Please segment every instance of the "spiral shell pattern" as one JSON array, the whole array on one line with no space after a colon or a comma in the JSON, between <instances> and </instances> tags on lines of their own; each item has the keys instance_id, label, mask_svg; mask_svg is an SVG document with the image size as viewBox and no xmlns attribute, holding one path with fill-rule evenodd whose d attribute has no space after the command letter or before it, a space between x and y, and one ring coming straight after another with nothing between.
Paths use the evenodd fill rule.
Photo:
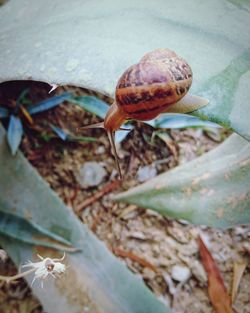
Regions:
<instances>
[{"instance_id":1,"label":"spiral shell pattern","mask_svg":"<svg viewBox=\"0 0 250 313\"><path fill-rule=\"evenodd\" d=\"M154 118L168 107L177 102L188 92L192 82L192 70L185 60L176 55L176 53L168 49L159 49L152 52L148 53L136 64L127 69L122 76L119 81L116 88L116 102L120 109L127 119L148 120Z\"/></svg>"}]
</instances>

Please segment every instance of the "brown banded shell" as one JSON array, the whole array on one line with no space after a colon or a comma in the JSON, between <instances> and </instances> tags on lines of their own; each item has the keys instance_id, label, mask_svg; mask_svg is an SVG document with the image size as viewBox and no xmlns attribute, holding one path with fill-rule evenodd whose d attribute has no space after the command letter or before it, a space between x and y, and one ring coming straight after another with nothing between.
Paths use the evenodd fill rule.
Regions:
<instances>
[{"instance_id":1,"label":"brown banded shell","mask_svg":"<svg viewBox=\"0 0 250 313\"><path fill-rule=\"evenodd\" d=\"M159 48L144 55L140 61L141 62L149 61L154 60L170 59L171 58L178 57L176 53L173 51L166 48Z\"/></svg>"},{"instance_id":2,"label":"brown banded shell","mask_svg":"<svg viewBox=\"0 0 250 313\"><path fill-rule=\"evenodd\" d=\"M127 119L148 120L154 118L168 107L177 102L186 94L190 87L192 82L192 70L185 60L176 55L176 53L168 49L159 49L145 55L140 62L132 66L126 70L118 82L116 89L116 103L121 111Z\"/></svg>"}]
</instances>

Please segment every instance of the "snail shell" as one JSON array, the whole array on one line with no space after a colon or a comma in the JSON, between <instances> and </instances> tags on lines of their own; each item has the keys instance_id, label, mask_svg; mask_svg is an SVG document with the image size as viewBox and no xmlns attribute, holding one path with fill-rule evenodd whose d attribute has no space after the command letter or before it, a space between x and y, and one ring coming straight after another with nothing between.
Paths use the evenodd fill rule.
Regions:
<instances>
[{"instance_id":1,"label":"snail shell","mask_svg":"<svg viewBox=\"0 0 250 313\"><path fill-rule=\"evenodd\" d=\"M119 107L120 113L124 115L125 119L149 120L154 118L168 108L168 107L177 102L188 92L192 82L192 71L188 63L174 52L168 49L158 49L145 55L140 61L126 70L118 82L116 89L116 105Z\"/></svg>"}]
</instances>

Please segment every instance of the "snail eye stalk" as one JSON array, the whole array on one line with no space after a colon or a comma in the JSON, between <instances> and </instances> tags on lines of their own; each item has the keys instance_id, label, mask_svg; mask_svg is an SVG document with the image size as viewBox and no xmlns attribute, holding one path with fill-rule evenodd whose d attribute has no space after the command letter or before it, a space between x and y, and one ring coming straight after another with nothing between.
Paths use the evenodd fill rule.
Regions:
<instances>
[{"instance_id":1,"label":"snail eye stalk","mask_svg":"<svg viewBox=\"0 0 250 313\"><path fill-rule=\"evenodd\" d=\"M114 154L116 164L118 171L120 179L121 180L123 180L123 178L119 162L119 160L115 144L115 138L114 140L115 136L114 137L115 133L111 131L107 131L108 136L112 150L113 150L113 156Z\"/></svg>"}]
</instances>

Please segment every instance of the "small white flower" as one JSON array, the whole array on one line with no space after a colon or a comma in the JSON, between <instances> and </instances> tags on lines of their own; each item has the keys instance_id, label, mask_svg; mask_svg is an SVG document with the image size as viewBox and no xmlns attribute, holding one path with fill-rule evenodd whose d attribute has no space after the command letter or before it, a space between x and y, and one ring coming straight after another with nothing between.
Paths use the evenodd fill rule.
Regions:
<instances>
[{"instance_id":1,"label":"small white flower","mask_svg":"<svg viewBox=\"0 0 250 313\"><path fill-rule=\"evenodd\" d=\"M21 267L26 268L31 267L31 269L34 269L34 277L32 282L31 284L32 286L36 279L40 279L41 280L42 288L43 286L43 281L49 276L56 278L56 275L58 275L64 272L65 272L65 266L64 264L60 262L61 260L62 262L65 257L65 253L61 259L59 259L43 258L42 256L38 255L38 257L42 260L38 262L32 262L30 261L26 264Z\"/></svg>"}]
</instances>

